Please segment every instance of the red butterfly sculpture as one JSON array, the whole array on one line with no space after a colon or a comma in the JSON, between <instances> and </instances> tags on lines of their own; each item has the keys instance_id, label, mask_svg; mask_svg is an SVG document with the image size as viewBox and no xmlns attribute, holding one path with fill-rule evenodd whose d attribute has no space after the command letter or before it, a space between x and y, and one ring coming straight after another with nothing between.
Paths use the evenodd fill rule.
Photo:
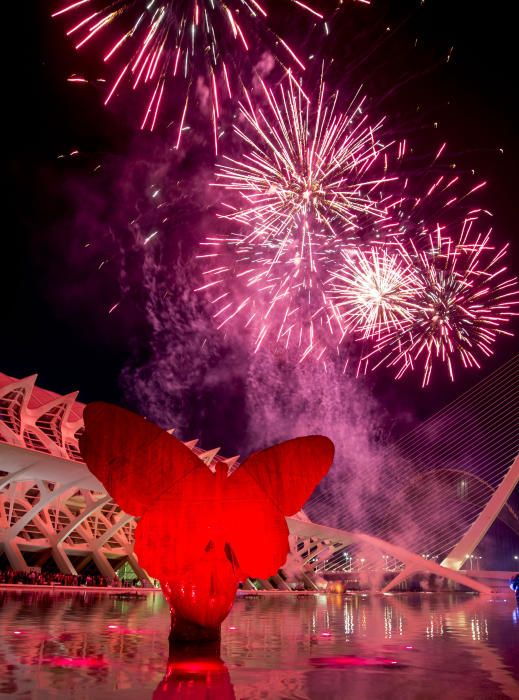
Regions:
<instances>
[{"instance_id":1,"label":"red butterfly sculpture","mask_svg":"<svg viewBox=\"0 0 519 700\"><path fill-rule=\"evenodd\" d=\"M195 454L180 441L161 428L133 413L104 403L92 403L84 411L85 433L80 439L81 453L90 469L124 511L140 518L136 531L135 550L141 564L152 577L159 579L172 611L172 639L213 639L218 637L220 625L232 607L238 583L250 577L265 578L274 575L285 562L289 550L286 517L298 512L330 468L334 454L333 442L322 436L296 438L251 455L229 476L227 463L217 463L215 473Z\"/></svg>"}]
</instances>

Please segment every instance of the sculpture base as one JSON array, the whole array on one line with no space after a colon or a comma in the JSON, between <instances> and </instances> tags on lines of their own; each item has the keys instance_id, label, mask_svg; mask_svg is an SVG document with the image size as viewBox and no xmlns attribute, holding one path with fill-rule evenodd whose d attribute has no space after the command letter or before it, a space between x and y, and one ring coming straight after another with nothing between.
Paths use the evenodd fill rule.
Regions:
<instances>
[{"instance_id":1,"label":"sculpture base","mask_svg":"<svg viewBox=\"0 0 519 700\"><path fill-rule=\"evenodd\" d=\"M171 622L171 629L169 637L169 642L170 646L184 646L192 644L197 645L212 645L219 644L221 637L221 630L220 626L214 628L201 626L191 621L182 618L172 613Z\"/></svg>"}]
</instances>

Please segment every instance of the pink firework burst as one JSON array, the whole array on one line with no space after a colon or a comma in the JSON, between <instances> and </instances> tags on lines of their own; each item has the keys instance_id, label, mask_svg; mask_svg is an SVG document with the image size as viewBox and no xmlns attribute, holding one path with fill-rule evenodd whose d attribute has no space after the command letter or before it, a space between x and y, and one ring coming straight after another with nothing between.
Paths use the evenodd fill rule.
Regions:
<instances>
[{"instance_id":1,"label":"pink firework burst","mask_svg":"<svg viewBox=\"0 0 519 700\"><path fill-rule=\"evenodd\" d=\"M423 371L423 386L429 384L434 365L443 363L447 366L450 377L454 380L455 366L458 362L464 367L480 367L480 358L492 356L494 343L500 335L513 335L507 326L512 318L518 315L519 289L517 278L509 277L503 261L507 251L507 245L498 250L491 244L490 233L473 235L472 231L474 220L468 220L456 242L439 226L435 235L428 236L428 244L420 249L412 242L407 248L401 242L398 246L398 253L420 281L410 315L401 326L391 329L375 342L374 350L363 358L366 365L372 357L380 357L376 365L384 364L397 370L397 378L418 367Z\"/></svg>"},{"instance_id":2,"label":"pink firework burst","mask_svg":"<svg viewBox=\"0 0 519 700\"><path fill-rule=\"evenodd\" d=\"M337 345L338 338L343 334L340 320L320 281L313 282L320 263L326 264L325 251L313 259L313 268L308 267L308 259L301 259L296 245L286 247L281 257L275 245L246 242L239 235L223 238L208 238L203 245L210 247L208 253L198 256L211 258L219 263L216 267L212 267L204 273L209 280L196 291L211 290L213 294L211 301L215 308L214 317L221 329L237 316L247 328L254 328L256 352L267 338L288 348L295 347L302 360L311 354L321 358L330 345Z\"/></svg>"},{"instance_id":3,"label":"pink firework burst","mask_svg":"<svg viewBox=\"0 0 519 700\"><path fill-rule=\"evenodd\" d=\"M345 333L351 333L363 340L379 340L388 332L401 331L406 328L415 310L416 298L421 288L421 282L408 256L402 256L397 249L372 244L367 250L360 248L343 251L341 255L341 264L332 274L329 287L329 295L338 313Z\"/></svg>"},{"instance_id":4,"label":"pink firework burst","mask_svg":"<svg viewBox=\"0 0 519 700\"><path fill-rule=\"evenodd\" d=\"M302 253L310 253L312 246L308 239L313 229L323 229L328 237L356 240L358 232L368 220L382 221L388 217L389 198L380 195L381 185L391 179L380 173L383 169L382 154L390 147L379 138L384 119L371 123L366 112L366 98L357 95L344 112L338 108L339 94L327 95L325 84L321 82L316 100L309 98L289 73L288 86L281 84L276 91L269 89L262 80L264 102L259 104L246 93L246 100L240 104L240 117L235 131L245 150L238 159L226 156L217 167L217 187L238 193L238 201L224 216L245 225L251 238L282 241L295 236L300 237ZM378 173L373 173L376 164L381 165Z\"/></svg>"},{"instance_id":5,"label":"pink firework burst","mask_svg":"<svg viewBox=\"0 0 519 700\"><path fill-rule=\"evenodd\" d=\"M383 175L385 145L378 136L383 121L371 124L364 110L366 101L358 96L344 113L338 109L338 94L328 96L322 83L314 103L290 75L287 87L281 85L276 92L263 85L264 103L255 107L250 95L241 106L240 122L235 129L246 150L241 158L226 158L219 167L217 187L237 193L237 200L222 217L237 226L238 231L228 236L210 238L205 242L207 258L218 264L206 272L210 280L200 288L214 290L215 316L222 326L239 314L246 323L257 328L256 349L268 335L287 347L292 344L298 347L302 360L311 353L321 357L329 345L337 344L336 336L343 333L339 315L330 300L325 285L331 267L342 249L360 240L370 222L385 222L390 197L383 193L384 184L391 179ZM230 278L240 287L239 292L228 290Z\"/></svg>"},{"instance_id":6,"label":"pink firework burst","mask_svg":"<svg viewBox=\"0 0 519 700\"><path fill-rule=\"evenodd\" d=\"M66 33L74 42L77 49L102 41L102 59L107 64L114 65L115 76L111 82L105 101L107 105L123 84L129 84L134 89L142 88L147 100L140 128L154 128L168 86L176 79L183 81L184 103L178 133L177 145L184 125L189 101L189 84L195 85L201 76L210 87L212 120L215 126L215 144L217 139L216 126L220 108L219 83L231 97L230 69L234 50L248 52L259 29L266 31L268 27L268 12L262 0L76 0L58 8L52 16L66 18L69 22ZM288 43L274 34L275 43L279 43L289 62L304 68L302 61ZM296 0L286 1L315 18L322 19L321 13L310 4Z\"/></svg>"}]
</instances>

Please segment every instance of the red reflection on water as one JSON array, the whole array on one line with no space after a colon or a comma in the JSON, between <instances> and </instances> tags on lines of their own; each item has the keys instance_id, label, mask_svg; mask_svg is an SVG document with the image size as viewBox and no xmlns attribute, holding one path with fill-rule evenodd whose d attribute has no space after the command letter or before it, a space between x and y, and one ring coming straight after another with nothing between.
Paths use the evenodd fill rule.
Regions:
<instances>
[{"instance_id":1,"label":"red reflection on water","mask_svg":"<svg viewBox=\"0 0 519 700\"><path fill-rule=\"evenodd\" d=\"M75 657L49 657L44 659L43 658L43 663L54 667L75 668L103 668L108 667L107 661L102 658L96 657L85 657L81 658Z\"/></svg>"},{"instance_id":2,"label":"red reflection on water","mask_svg":"<svg viewBox=\"0 0 519 700\"><path fill-rule=\"evenodd\" d=\"M236 698L227 667L219 656L219 650L173 650L168 662L167 673L154 692L152 700L215 700L236 700Z\"/></svg>"},{"instance_id":3,"label":"red reflection on water","mask_svg":"<svg viewBox=\"0 0 519 700\"><path fill-rule=\"evenodd\" d=\"M168 673L171 675L175 675L179 676L184 674L191 675L222 673L226 670L225 666L221 660L205 660L200 660L173 662L168 667Z\"/></svg>"},{"instance_id":4,"label":"red reflection on water","mask_svg":"<svg viewBox=\"0 0 519 700\"><path fill-rule=\"evenodd\" d=\"M320 668L335 668L369 666L393 666L398 664L397 660L381 657L371 657L373 658L360 657L352 655L345 655L343 656L321 657L315 657L310 659L310 663L314 666Z\"/></svg>"}]
</instances>

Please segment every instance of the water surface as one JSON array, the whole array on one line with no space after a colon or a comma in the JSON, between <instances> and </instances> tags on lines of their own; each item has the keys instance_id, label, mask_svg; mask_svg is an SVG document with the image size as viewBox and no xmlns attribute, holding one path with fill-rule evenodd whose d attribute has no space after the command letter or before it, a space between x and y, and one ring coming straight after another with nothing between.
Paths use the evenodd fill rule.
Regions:
<instances>
[{"instance_id":1,"label":"water surface","mask_svg":"<svg viewBox=\"0 0 519 700\"><path fill-rule=\"evenodd\" d=\"M174 652L169 659L168 641L169 612L161 594L126 600L101 593L0 592L0 696L30 700L169 700L270 700L401 699L482 700L519 699L519 610L512 600L480 598L461 594L412 594L397 596L292 596L239 599L224 626L220 652L207 655Z\"/></svg>"}]
</instances>

